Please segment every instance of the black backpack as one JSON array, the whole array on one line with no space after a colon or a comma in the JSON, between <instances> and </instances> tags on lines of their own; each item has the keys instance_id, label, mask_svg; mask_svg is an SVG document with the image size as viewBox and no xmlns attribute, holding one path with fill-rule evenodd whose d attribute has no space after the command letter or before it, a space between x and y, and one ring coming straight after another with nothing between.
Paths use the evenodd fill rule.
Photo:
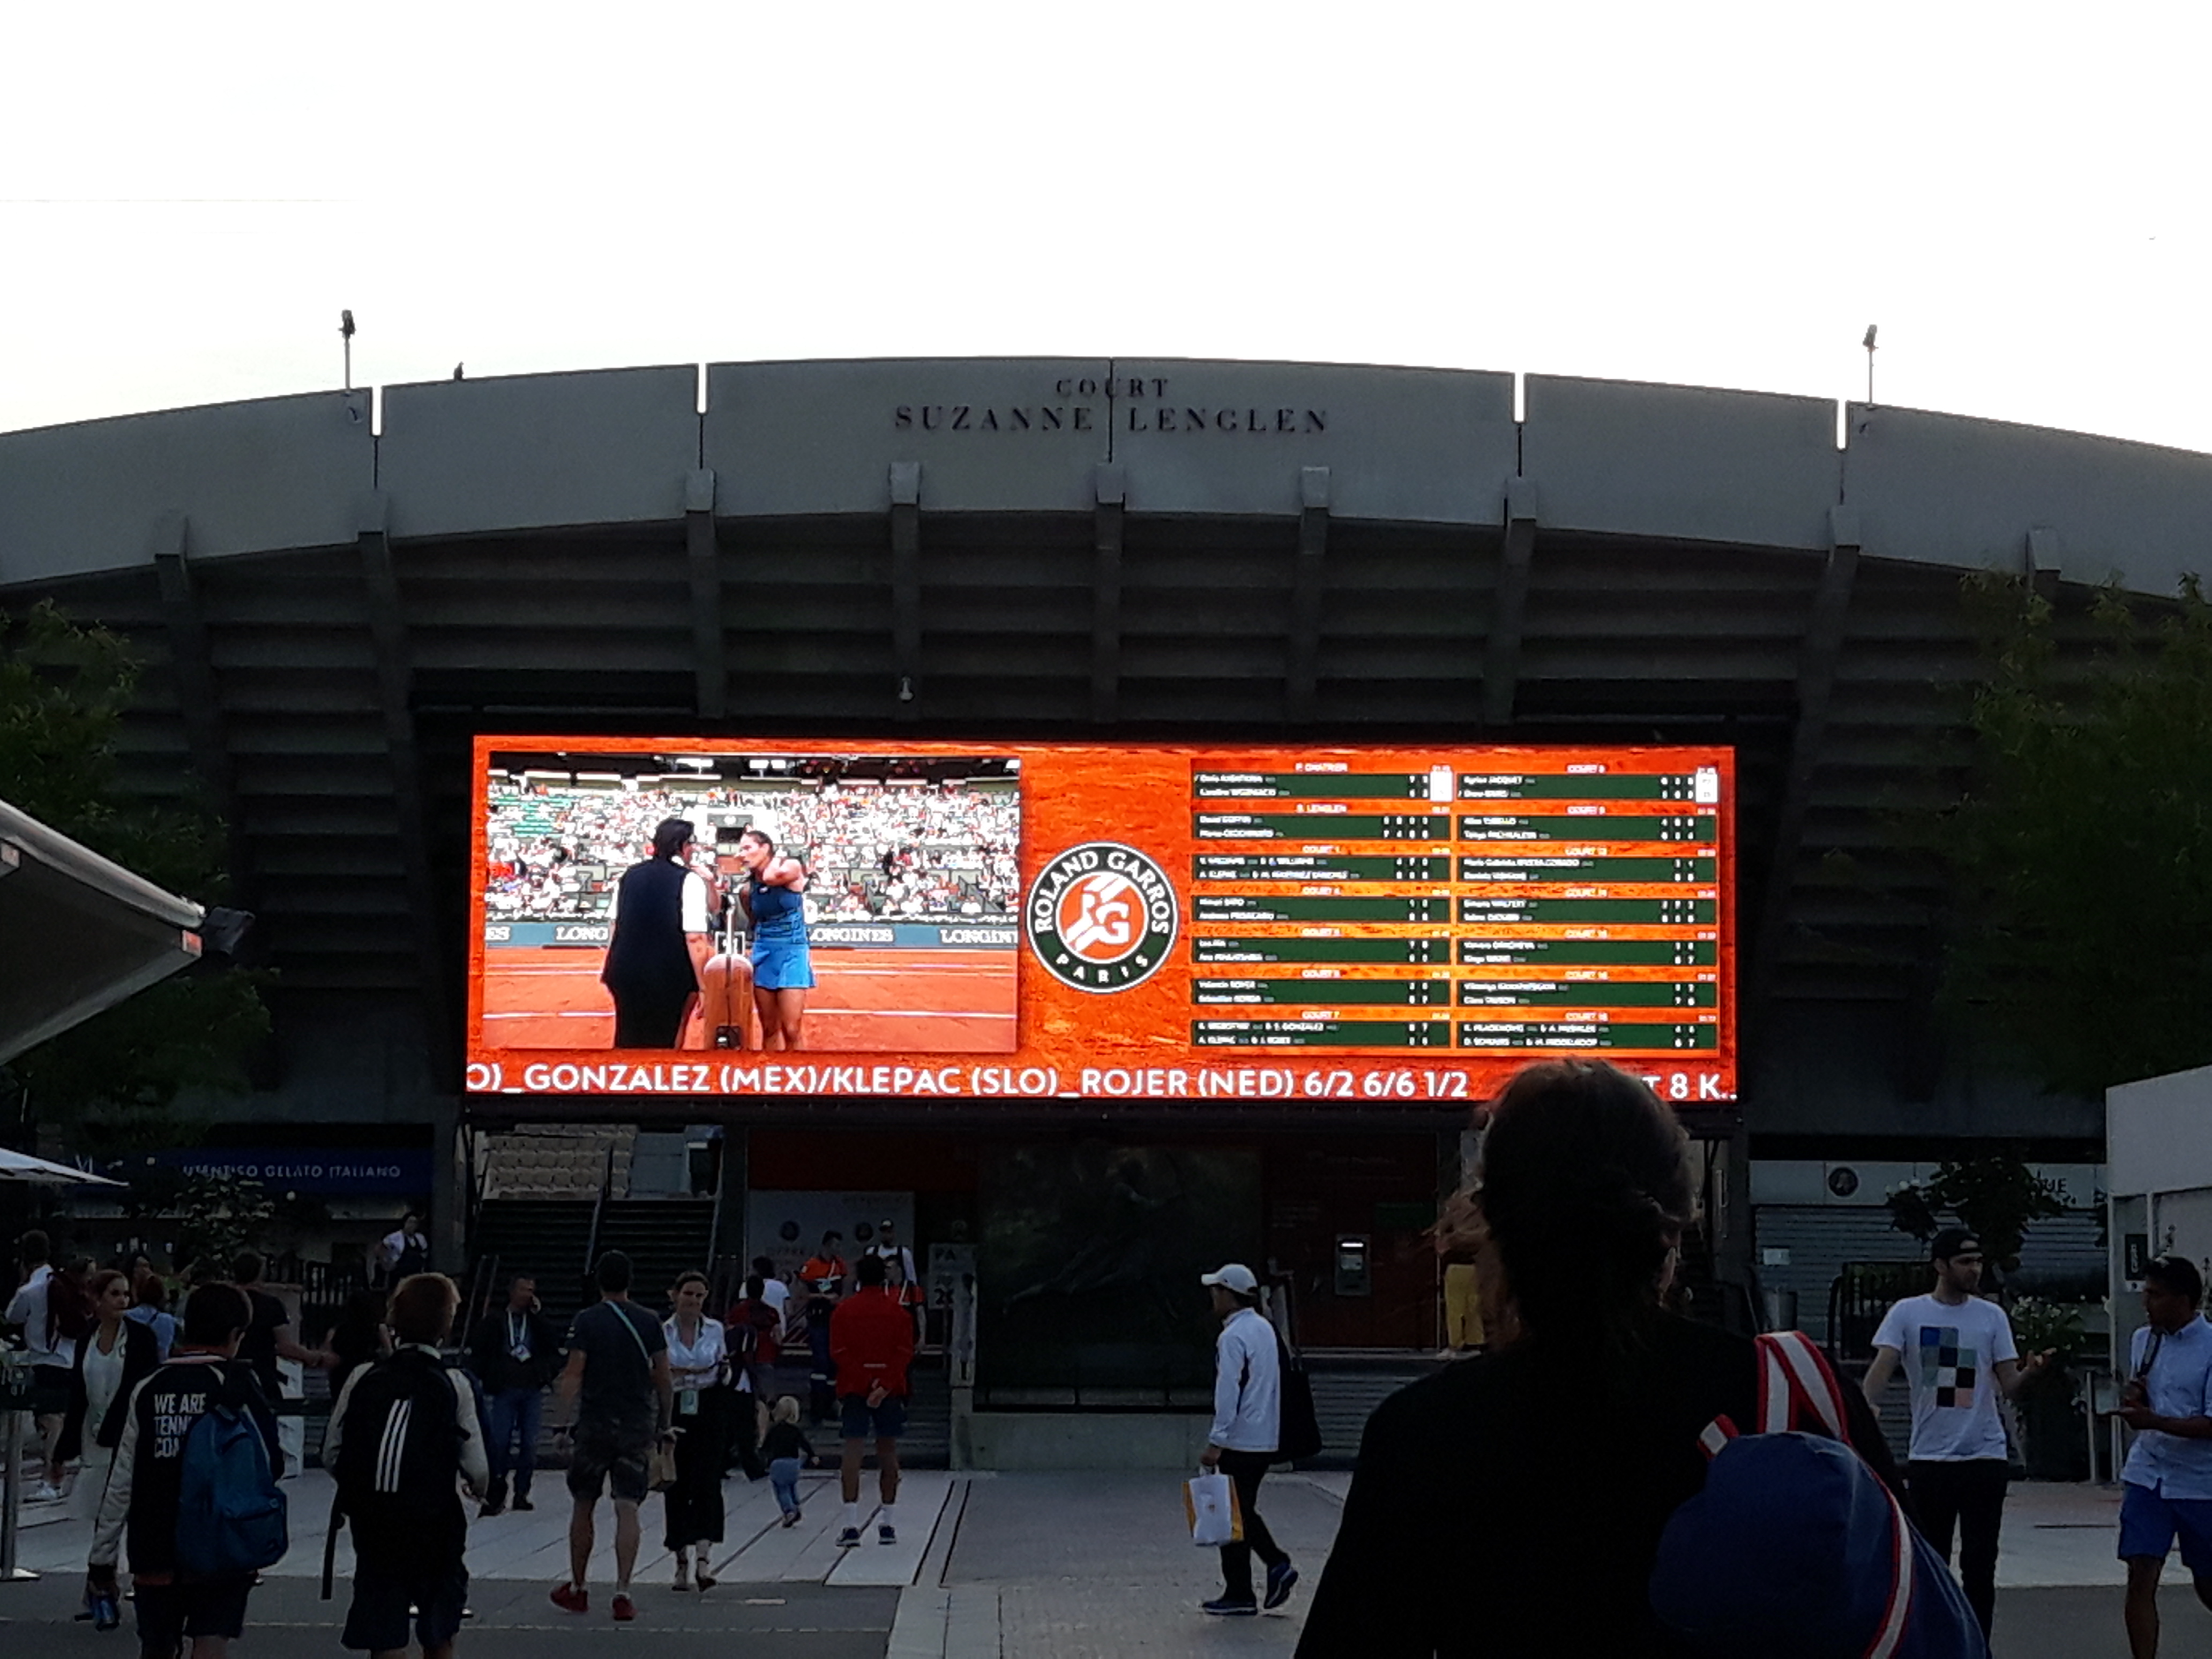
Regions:
<instances>
[{"instance_id":1,"label":"black backpack","mask_svg":"<svg viewBox=\"0 0 2212 1659\"><path fill-rule=\"evenodd\" d=\"M418 1350L405 1349L372 1365L353 1382L343 1419L344 1432L336 1468L337 1505L354 1526L356 1544L371 1548L431 1543L456 1516L466 1527L456 1484L465 1428L460 1419L453 1376L437 1358Z\"/></svg>"},{"instance_id":2,"label":"black backpack","mask_svg":"<svg viewBox=\"0 0 2212 1659\"><path fill-rule=\"evenodd\" d=\"M1301 1356L1294 1355L1279 1334L1279 1443L1277 1453L1278 1461L1294 1462L1316 1456L1324 1448L1310 1378Z\"/></svg>"}]
</instances>

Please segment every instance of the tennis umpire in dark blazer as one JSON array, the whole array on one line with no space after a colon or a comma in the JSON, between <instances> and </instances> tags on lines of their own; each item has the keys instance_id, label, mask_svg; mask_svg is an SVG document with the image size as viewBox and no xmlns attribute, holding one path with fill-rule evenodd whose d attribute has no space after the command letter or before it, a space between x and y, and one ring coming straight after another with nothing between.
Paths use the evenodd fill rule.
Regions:
<instances>
[{"instance_id":1,"label":"tennis umpire in dark blazer","mask_svg":"<svg viewBox=\"0 0 2212 1659\"><path fill-rule=\"evenodd\" d=\"M653 856L627 870L618 879L612 904L613 928L601 976L615 1004L616 1021L612 1046L617 1048L672 1048L679 1046L686 1012L700 988L700 972L711 953L714 893L705 878L684 863L696 834L691 822L672 817L660 823L653 835Z\"/></svg>"}]
</instances>

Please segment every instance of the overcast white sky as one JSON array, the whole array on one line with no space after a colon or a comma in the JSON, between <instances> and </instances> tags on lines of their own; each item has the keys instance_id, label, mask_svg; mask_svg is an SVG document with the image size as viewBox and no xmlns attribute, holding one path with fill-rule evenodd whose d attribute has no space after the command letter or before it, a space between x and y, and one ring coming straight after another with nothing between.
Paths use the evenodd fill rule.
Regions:
<instances>
[{"instance_id":1,"label":"overcast white sky","mask_svg":"<svg viewBox=\"0 0 2212 1659\"><path fill-rule=\"evenodd\" d=\"M1583 374L1854 397L1864 392L1863 329L1881 324L1880 400L2212 450L2212 198L2203 85L2212 7L2002 5L1255 4L790 5L143 4L96 7L15 4L0 16L0 429L337 385L341 307L357 315L356 384L666 362L811 356L1058 354L1362 361Z\"/></svg>"}]
</instances>

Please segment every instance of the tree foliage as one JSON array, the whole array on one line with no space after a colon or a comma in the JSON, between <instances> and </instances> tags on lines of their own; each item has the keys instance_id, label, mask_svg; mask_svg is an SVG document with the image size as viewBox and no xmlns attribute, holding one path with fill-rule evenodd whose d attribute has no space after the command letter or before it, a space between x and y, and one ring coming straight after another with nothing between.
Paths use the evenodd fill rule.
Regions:
<instances>
[{"instance_id":1,"label":"tree foliage","mask_svg":"<svg viewBox=\"0 0 2212 1659\"><path fill-rule=\"evenodd\" d=\"M140 665L126 641L106 629L78 625L49 603L15 617L0 613L0 799L165 889L205 902L223 896L223 825L186 790L167 801L126 793L118 781L118 736L139 683ZM269 1025L252 975L210 965L171 977L16 1059L0 1077L0 1099L12 1098L9 1129L27 1135L41 1124L59 1126L78 1150L115 1154L189 1138L171 1109L184 1090L240 1091L246 1085L246 1062Z\"/></svg>"},{"instance_id":2,"label":"tree foliage","mask_svg":"<svg viewBox=\"0 0 2212 1659\"><path fill-rule=\"evenodd\" d=\"M2016 1269L2026 1235L2034 1222L2066 1213L2062 1187L2034 1172L2018 1147L2002 1146L1974 1158L1942 1163L1930 1182L1902 1185L1886 1195L1893 1225L1927 1243L1941 1230L1942 1215L1950 1214L1976 1235L1986 1260L2002 1273Z\"/></svg>"},{"instance_id":3,"label":"tree foliage","mask_svg":"<svg viewBox=\"0 0 2212 1659\"><path fill-rule=\"evenodd\" d=\"M2174 602L2150 605L2109 588L2097 600L2087 653L2064 651L2052 605L2018 581L1989 577L1969 585L1984 625L1987 676L1972 699L1974 769L1964 797L1938 820L1933 838L1954 906L1946 953L1947 994L1954 1009L2027 1063L2046 1087L2094 1096L2119 1083L2212 1062L2212 607L2192 577Z\"/></svg>"},{"instance_id":4,"label":"tree foliage","mask_svg":"<svg viewBox=\"0 0 2212 1659\"><path fill-rule=\"evenodd\" d=\"M226 1265L242 1250L258 1243L276 1209L263 1183L255 1178L227 1172L208 1172L188 1176L173 1213L177 1224L176 1258L179 1264L206 1261Z\"/></svg>"}]
</instances>

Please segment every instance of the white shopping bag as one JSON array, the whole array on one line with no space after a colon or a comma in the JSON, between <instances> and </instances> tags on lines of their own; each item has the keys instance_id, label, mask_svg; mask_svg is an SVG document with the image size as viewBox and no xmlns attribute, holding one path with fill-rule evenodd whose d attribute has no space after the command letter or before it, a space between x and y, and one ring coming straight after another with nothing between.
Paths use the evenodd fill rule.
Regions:
<instances>
[{"instance_id":1,"label":"white shopping bag","mask_svg":"<svg viewBox=\"0 0 2212 1659\"><path fill-rule=\"evenodd\" d=\"M1185 1483L1185 1505L1194 1545L1209 1548L1241 1541L1244 1535L1241 1509L1234 1485L1228 1476L1216 1472L1205 1472Z\"/></svg>"}]
</instances>

